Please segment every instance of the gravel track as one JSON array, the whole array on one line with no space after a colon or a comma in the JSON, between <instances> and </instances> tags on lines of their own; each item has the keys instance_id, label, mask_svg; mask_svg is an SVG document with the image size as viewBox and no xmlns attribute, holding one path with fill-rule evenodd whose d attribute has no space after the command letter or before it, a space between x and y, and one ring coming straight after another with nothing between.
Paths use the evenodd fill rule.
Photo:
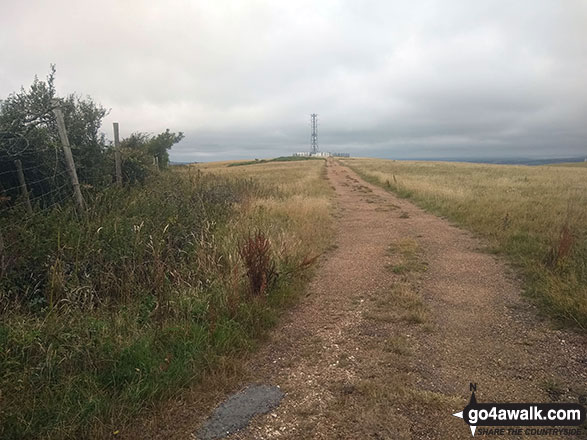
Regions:
<instances>
[{"instance_id":1,"label":"gravel track","mask_svg":"<svg viewBox=\"0 0 587 440\"><path fill-rule=\"evenodd\" d=\"M477 382L479 402L523 402L576 401L585 398L587 379L587 340L584 335L557 329L521 296L520 282L502 259L483 251L483 242L472 235L388 192L365 182L349 169L330 159L327 164L327 176L335 189L338 208L336 248L329 252L309 288L307 297L286 315L263 347L247 361L240 389L248 383L262 383L278 386L286 394L279 407L267 414L256 416L248 427L227 438L234 439L426 439L471 438L469 428L450 414L462 410L469 398L469 382ZM157 422L152 438L190 438L213 409L213 405L204 412L191 406L188 398L174 416L172 410L166 411L167 422ZM401 306L385 295L400 283L407 285L419 297L428 314L423 323L397 318ZM390 270L395 258L388 247L407 238L417 243L419 256L427 270L407 275ZM402 341L402 345L390 348L389 341Z\"/></svg>"}]
</instances>

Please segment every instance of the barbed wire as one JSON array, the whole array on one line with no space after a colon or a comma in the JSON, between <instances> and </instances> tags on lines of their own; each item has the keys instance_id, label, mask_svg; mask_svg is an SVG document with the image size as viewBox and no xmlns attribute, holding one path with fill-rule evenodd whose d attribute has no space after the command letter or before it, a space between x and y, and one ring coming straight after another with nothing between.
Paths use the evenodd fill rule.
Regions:
<instances>
[{"instance_id":1,"label":"barbed wire","mask_svg":"<svg viewBox=\"0 0 587 440\"><path fill-rule=\"evenodd\" d=\"M4 131L0 131L0 142L2 145L6 145L6 143L11 144L14 139L18 139L18 142L25 144L22 149L18 154L14 154L11 149L13 147L9 145L9 148L2 148L8 155L18 155L22 154L22 152L27 150L30 145L29 140L23 135L19 133L10 132Z\"/></svg>"},{"instance_id":2,"label":"barbed wire","mask_svg":"<svg viewBox=\"0 0 587 440\"><path fill-rule=\"evenodd\" d=\"M95 150L90 149L84 150L86 141L78 148L72 145L78 179L86 201L76 199L70 172L71 163L66 162L64 152L60 142L56 135L56 120L47 114L54 110L52 106L13 123L4 124L0 133L0 244L0 261L13 261L8 266L0 265L0 272L2 276L14 268L14 261L20 261L27 256L26 252L17 248L29 249L47 238L47 231L60 230L61 224L82 219L92 215L92 206L100 207L100 198L102 194L108 194L104 189L115 187L115 169L111 146L101 142L97 145L101 150L97 156L93 155ZM133 171L122 169L123 181L132 181ZM79 207L85 204L89 208L85 211Z\"/></svg>"},{"instance_id":3,"label":"barbed wire","mask_svg":"<svg viewBox=\"0 0 587 440\"><path fill-rule=\"evenodd\" d=\"M65 192L66 189L71 190L71 183L66 183L59 186L37 196L31 197L29 195L29 201L31 205L35 205L37 202L49 199L52 199L55 194L63 194L61 200L71 197L71 191L69 195ZM17 201L7 206L3 207L0 206L0 216L4 214L5 215L9 212L18 212L22 207L27 208L28 203L24 197L20 196ZM38 210L33 210L32 214L26 214L30 216L43 213L43 209L47 209L47 206L43 206Z\"/></svg>"},{"instance_id":4,"label":"barbed wire","mask_svg":"<svg viewBox=\"0 0 587 440\"><path fill-rule=\"evenodd\" d=\"M31 181L26 181L27 191L30 193L32 186L38 185L43 182L52 181L58 180L57 178L68 174L65 170L55 175L52 175ZM7 193L21 189L23 187L19 184L9 187L0 187L0 192Z\"/></svg>"},{"instance_id":5,"label":"barbed wire","mask_svg":"<svg viewBox=\"0 0 587 440\"><path fill-rule=\"evenodd\" d=\"M66 182L36 196L30 197L28 202L24 197L20 197L19 200L5 207L0 207L0 232L3 236L3 245L2 254L8 255L17 248L22 246L28 238L25 232L29 225L43 218L45 218L56 208L69 205L73 206L73 193L71 183L66 181ZM31 213L28 208L29 202L33 209ZM18 218L19 222L14 222L14 218Z\"/></svg>"}]
</instances>

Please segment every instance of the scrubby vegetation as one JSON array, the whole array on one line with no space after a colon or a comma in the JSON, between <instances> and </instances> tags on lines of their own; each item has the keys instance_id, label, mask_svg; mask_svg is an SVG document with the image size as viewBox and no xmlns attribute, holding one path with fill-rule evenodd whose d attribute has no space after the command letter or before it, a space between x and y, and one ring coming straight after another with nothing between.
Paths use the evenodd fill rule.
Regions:
<instances>
[{"instance_id":1,"label":"scrubby vegetation","mask_svg":"<svg viewBox=\"0 0 587 440\"><path fill-rule=\"evenodd\" d=\"M321 178L322 162L302 173L322 193L305 200L298 190L299 182L283 179L271 169L261 171L281 186L235 176L221 176L189 168L153 177L143 186L110 189L91 198L87 218L80 223L72 207L55 209L20 226L28 238L27 247L21 250L11 275L3 277L0 335L0 433L2 438L81 438L105 436L122 427L144 407L170 395L214 367L217 357L235 354L252 347L256 338L275 321L277 311L299 292L308 274L306 269L330 242L328 190Z\"/></svg>"},{"instance_id":2,"label":"scrubby vegetation","mask_svg":"<svg viewBox=\"0 0 587 440\"><path fill-rule=\"evenodd\" d=\"M152 156L157 155L160 167L165 168L167 149L182 136L167 131L155 137L138 133L123 141L124 186L113 185L112 147L97 131L100 124L81 123L78 136L70 135L75 158L82 162L87 153L88 167L96 165L98 181L79 172L87 207L82 215L74 208L67 176L63 176L63 163L48 105L54 91L51 77L47 83L36 80L32 89L10 97L2 104L0 121L4 130L0 143L3 165L0 181L4 188L0 221L0 439L42 438L47 439L110 438L146 408L179 391L216 367L220 360L247 351L302 289L312 264L330 242L329 187L323 179L324 161L289 164L295 169L275 169L273 162L257 166L254 173L225 171L227 167L175 167L155 173ZM14 157L27 152L45 187L32 188L34 212L29 214L21 202L12 167ZM31 99L41 96L42 118L27 118ZM72 108L91 106L98 122L104 114L97 106L72 98ZM22 100L23 106L10 122L7 111ZM54 171L65 180L62 185L49 179ZM65 122L75 124L77 113L72 110ZM45 204L43 195L58 194Z\"/></svg>"},{"instance_id":3,"label":"scrubby vegetation","mask_svg":"<svg viewBox=\"0 0 587 440\"><path fill-rule=\"evenodd\" d=\"M55 82L55 69L53 65L46 81L35 78L29 89L23 88L0 102L0 211L13 205L19 201L20 193L14 160L20 160L31 196L40 207L55 204L71 194L70 180L66 170L53 109L56 99L62 109L79 180L85 189L104 189L113 183L115 175L114 149L112 144L99 129L108 111L89 96L84 97L74 94L59 99L56 93ZM135 133L121 143L123 181L128 182L144 181L154 169L154 160L161 169L165 169L169 161L168 150L183 138L183 134L166 131L159 134Z\"/></svg>"},{"instance_id":4,"label":"scrubby vegetation","mask_svg":"<svg viewBox=\"0 0 587 440\"><path fill-rule=\"evenodd\" d=\"M397 161L373 159L345 159L341 162L351 167L367 180L378 184L414 201L423 207L467 227L487 239L494 251L507 255L525 276L527 294L536 300L545 312L562 322L587 330L587 169L579 166L568 167L563 165L538 167L455 163Z\"/></svg>"}]
</instances>

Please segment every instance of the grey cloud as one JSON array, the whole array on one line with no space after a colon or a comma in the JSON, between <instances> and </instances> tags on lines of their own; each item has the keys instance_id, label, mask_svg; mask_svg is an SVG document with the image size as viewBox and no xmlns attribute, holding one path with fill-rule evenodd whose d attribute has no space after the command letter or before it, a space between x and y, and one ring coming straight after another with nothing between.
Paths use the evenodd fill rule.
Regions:
<instances>
[{"instance_id":1,"label":"grey cloud","mask_svg":"<svg viewBox=\"0 0 587 440\"><path fill-rule=\"evenodd\" d=\"M335 0L286 2L266 0L230 1L174 0L167 2L135 0L19 2L0 0L0 48L3 58L0 68L0 97L30 82L34 74L44 75L50 63L57 63L60 93L75 91L92 96L112 111L103 128L109 134L112 121L120 121L123 135L136 131L156 132L167 128L184 131L187 137L172 152L174 160L204 160L274 156L306 149L309 141L308 117L311 112L320 113L320 145L327 150L347 150L354 154L388 157L549 157L587 154L587 132L584 116L587 109L587 40L583 37L587 14L587 3L580 0L462 1L421 0L410 2Z\"/></svg>"}]
</instances>

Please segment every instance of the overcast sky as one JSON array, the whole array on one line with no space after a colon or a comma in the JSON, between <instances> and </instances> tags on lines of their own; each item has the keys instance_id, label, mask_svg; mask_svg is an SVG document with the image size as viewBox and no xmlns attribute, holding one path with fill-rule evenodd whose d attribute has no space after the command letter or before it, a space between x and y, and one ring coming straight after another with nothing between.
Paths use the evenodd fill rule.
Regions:
<instances>
[{"instance_id":1,"label":"overcast sky","mask_svg":"<svg viewBox=\"0 0 587 440\"><path fill-rule=\"evenodd\" d=\"M319 144L323 151L349 151L352 155L395 158L566 157L587 155L587 0L464 0L460 1L262 0L99 0L54 0L48 1L0 0L0 98L30 83L35 74L45 78L51 63L57 64L57 88L61 94L76 92L90 96L112 111L101 128L112 138L112 121L120 121L122 136L135 131L158 132L168 128L186 133L186 138L172 150L172 160L193 161L276 156L309 149L309 113L319 113Z\"/></svg>"}]
</instances>

